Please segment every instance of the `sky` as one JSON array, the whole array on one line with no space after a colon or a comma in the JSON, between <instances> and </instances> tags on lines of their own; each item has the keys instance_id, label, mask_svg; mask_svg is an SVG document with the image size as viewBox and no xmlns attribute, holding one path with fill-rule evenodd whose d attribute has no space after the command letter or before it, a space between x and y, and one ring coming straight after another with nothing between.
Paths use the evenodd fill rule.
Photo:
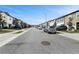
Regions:
<instances>
[{"instance_id":1,"label":"sky","mask_svg":"<svg viewBox=\"0 0 79 59\"><path fill-rule=\"evenodd\" d=\"M79 10L79 5L0 5L0 11L4 11L7 12L14 17L15 17L22 20L23 21L29 24L37 25L38 24L45 22L49 20L52 20L56 18L67 14L74 11Z\"/></svg>"}]
</instances>

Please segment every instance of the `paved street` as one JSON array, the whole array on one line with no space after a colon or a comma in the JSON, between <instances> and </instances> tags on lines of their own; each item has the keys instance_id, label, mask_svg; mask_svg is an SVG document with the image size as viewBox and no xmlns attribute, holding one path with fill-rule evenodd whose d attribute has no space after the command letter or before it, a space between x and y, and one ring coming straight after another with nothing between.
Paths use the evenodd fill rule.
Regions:
<instances>
[{"instance_id":1,"label":"paved street","mask_svg":"<svg viewBox=\"0 0 79 59\"><path fill-rule=\"evenodd\" d=\"M60 54L61 54L70 53L68 54L73 53L79 53L79 42L75 40L65 37L59 35L57 35L61 33L55 34L48 34L43 32L43 31L33 28L34 29L32 29L20 36L15 39L7 44L1 47L0 48L0 53L3 54L57 54L55 53ZM48 43L48 45L45 44L47 43L42 43L43 41L47 41Z\"/></svg>"}]
</instances>

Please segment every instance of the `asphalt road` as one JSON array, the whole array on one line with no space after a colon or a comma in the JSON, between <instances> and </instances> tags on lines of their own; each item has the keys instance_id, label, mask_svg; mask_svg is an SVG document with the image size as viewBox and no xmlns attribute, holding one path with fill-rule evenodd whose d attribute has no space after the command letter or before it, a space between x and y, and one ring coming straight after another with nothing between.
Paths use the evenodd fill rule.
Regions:
<instances>
[{"instance_id":1,"label":"asphalt road","mask_svg":"<svg viewBox=\"0 0 79 59\"><path fill-rule=\"evenodd\" d=\"M48 34L43 32L43 31L33 28L31 30L27 32L15 39L9 43L1 47L0 48L0 54L72 54L73 52L73 54L77 53L75 54L79 53L79 42L75 40L65 37L59 35L57 35L62 33L52 34Z\"/></svg>"}]
</instances>

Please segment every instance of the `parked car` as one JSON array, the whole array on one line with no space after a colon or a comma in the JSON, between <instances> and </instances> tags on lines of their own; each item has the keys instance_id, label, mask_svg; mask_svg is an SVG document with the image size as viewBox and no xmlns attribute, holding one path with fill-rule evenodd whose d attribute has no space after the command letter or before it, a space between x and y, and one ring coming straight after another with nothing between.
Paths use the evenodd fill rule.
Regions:
<instances>
[{"instance_id":1,"label":"parked car","mask_svg":"<svg viewBox=\"0 0 79 59\"><path fill-rule=\"evenodd\" d=\"M48 28L44 29L44 33L45 32L53 34L56 34L56 28L52 26L51 26Z\"/></svg>"},{"instance_id":2,"label":"parked car","mask_svg":"<svg viewBox=\"0 0 79 59\"><path fill-rule=\"evenodd\" d=\"M47 32L48 32L48 29L46 28L42 31Z\"/></svg>"},{"instance_id":3,"label":"parked car","mask_svg":"<svg viewBox=\"0 0 79 59\"><path fill-rule=\"evenodd\" d=\"M56 34L56 28L52 26L51 25L48 29L48 33L55 34Z\"/></svg>"},{"instance_id":4,"label":"parked car","mask_svg":"<svg viewBox=\"0 0 79 59\"><path fill-rule=\"evenodd\" d=\"M42 28L40 27L37 28L40 30L42 30Z\"/></svg>"},{"instance_id":5,"label":"parked car","mask_svg":"<svg viewBox=\"0 0 79 59\"><path fill-rule=\"evenodd\" d=\"M66 31L67 29L68 28L64 25L60 25L62 26L59 26L55 29L58 31Z\"/></svg>"}]
</instances>

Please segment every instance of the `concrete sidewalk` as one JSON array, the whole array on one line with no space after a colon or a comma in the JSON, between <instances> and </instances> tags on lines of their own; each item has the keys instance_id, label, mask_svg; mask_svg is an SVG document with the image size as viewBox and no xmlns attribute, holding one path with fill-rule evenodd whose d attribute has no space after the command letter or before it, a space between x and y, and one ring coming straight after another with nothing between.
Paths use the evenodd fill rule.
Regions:
<instances>
[{"instance_id":1,"label":"concrete sidewalk","mask_svg":"<svg viewBox=\"0 0 79 59\"><path fill-rule=\"evenodd\" d=\"M16 30L15 31L3 34L0 34L0 47L4 45L13 40L19 36L25 33L26 32L27 32L32 28L28 29ZM15 33L20 31L24 31L22 33L14 34Z\"/></svg>"},{"instance_id":2,"label":"concrete sidewalk","mask_svg":"<svg viewBox=\"0 0 79 59\"><path fill-rule=\"evenodd\" d=\"M57 35L59 35L70 38L76 40L78 40L79 42L79 33L70 33L59 31L61 33Z\"/></svg>"}]
</instances>

